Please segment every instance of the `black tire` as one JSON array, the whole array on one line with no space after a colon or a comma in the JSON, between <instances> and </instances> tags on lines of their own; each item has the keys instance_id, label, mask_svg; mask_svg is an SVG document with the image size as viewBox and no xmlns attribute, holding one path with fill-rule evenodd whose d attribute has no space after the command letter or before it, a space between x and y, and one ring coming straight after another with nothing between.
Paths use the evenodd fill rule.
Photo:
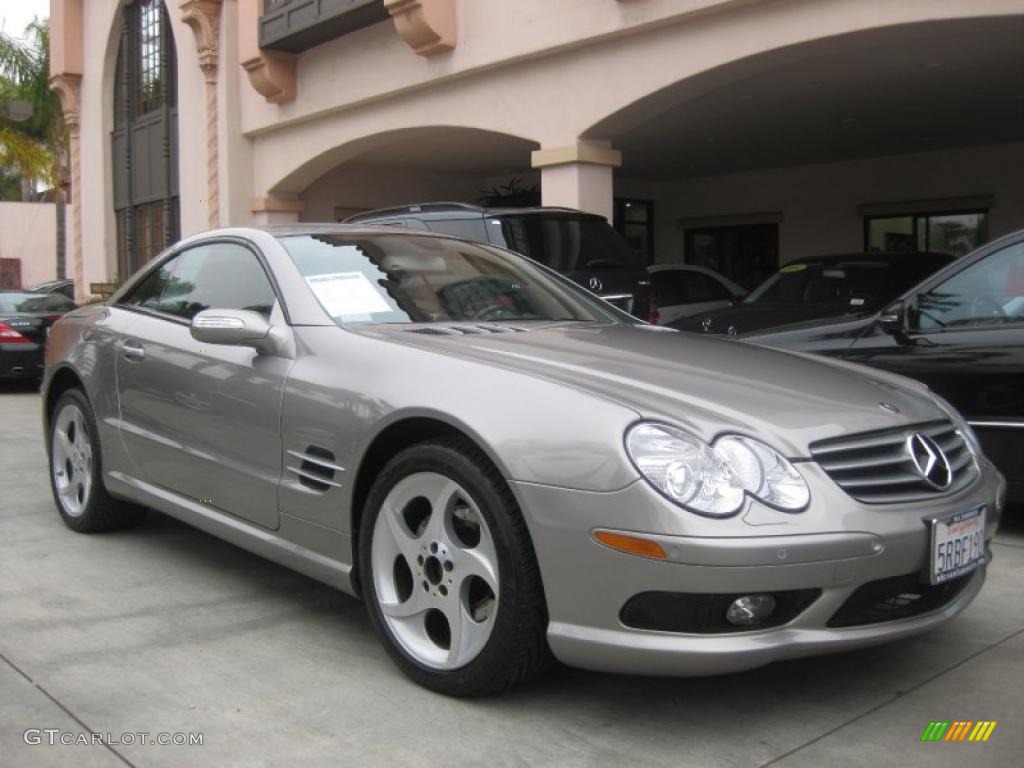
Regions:
<instances>
[{"instance_id":1,"label":"black tire","mask_svg":"<svg viewBox=\"0 0 1024 768\"><path fill-rule=\"evenodd\" d=\"M50 415L47 442L50 484L56 506L63 521L72 530L82 533L102 532L130 528L139 524L145 517L146 509L138 505L112 497L107 491L102 480L102 458L95 415L88 398L80 389L72 388L62 394ZM91 447L92 458L90 471L91 485L89 496L80 514L74 515L69 513L61 499L57 483L54 462L54 435L58 427L57 417L69 403L77 406L85 422L86 436Z\"/></svg>"},{"instance_id":2,"label":"black tire","mask_svg":"<svg viewBox=\"0 0 1024 768\"><path fill-rule=\"evenodd\" d=\"M470 440L452 437L428 441L403 450L388 463L376 479L368 495L359 537L359 566L363 595L372 624L394 662L412 680L427 688L451 696L470 697L497 693L539 675L550 666L553 660L546 640L547 614L540 573L525 522L511 492L501 475L484 454ZM498 606L491 635L478 655L461 668L442 671L425 666L410 656L394 638L383 618L375 588L372 566L372 540L383 502L394 486L404 478L418 472L436 472L456 481L474 498L492 534L498 561L499 577Z\"/></svg>"}]
</instances>

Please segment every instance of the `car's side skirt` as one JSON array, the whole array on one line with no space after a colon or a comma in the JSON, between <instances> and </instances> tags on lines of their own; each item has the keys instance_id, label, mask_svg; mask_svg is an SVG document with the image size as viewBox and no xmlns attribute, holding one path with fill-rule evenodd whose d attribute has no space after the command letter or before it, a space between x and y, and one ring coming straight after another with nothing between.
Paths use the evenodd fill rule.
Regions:
<instances>
[{"instance_id":1,"label":"car's side skirt","mask_svg":"<svg viewBox=\"0 0 1024 768\"><path fill-rule=\"evenodd\" d=\"M335 551L345 554L351 553L351 542L347 535L316 526L315 534L303 529L313 525L283 514L278 531L269 531L167 490L121 472L106 472L104 478L108 493L157 510L244 549L352 595L357 595L351 579L352 564L332 558L298 543L304 540L319 540L321 547L326 535L339 537Z\"/></svg>"}]
</instances>

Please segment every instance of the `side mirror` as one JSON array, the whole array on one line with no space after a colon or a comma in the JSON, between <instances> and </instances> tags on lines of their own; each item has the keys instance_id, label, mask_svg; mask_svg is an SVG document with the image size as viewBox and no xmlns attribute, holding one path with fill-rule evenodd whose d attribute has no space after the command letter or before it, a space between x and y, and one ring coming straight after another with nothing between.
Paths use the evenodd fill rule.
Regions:
<instances>
[{"instance_id":1,"label":"side mirror","mask_svg":"<svg viewBox=\"0 0 1024 768\"><path fill-rule=\"evenodd\" d=\"M197 313L193 318L190 325L190 332L193 338L203 343L251 347L262 353L273 355L282 355L287 349L287 338L280 328L274 326L262 315L254 311L227 309L208 309Z\"/></svg>"},{"instance_id":2,"label":"side mirror","mask_svg":"<svg viewBox=\"0 0 1024 768\"><path fill-rule=\"evenodd\" d=\"M906 312L903 303L896 303L885 308L879 316L878 322L880 326L885 332L895 336L903 335L905 331L905 324Z\"/></svg>"}]
</instances>

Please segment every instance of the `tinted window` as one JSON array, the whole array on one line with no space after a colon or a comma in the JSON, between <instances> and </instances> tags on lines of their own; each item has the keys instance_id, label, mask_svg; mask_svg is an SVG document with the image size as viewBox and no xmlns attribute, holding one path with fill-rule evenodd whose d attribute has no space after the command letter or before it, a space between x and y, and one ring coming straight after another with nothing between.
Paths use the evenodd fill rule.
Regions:
<instances>
[{"instance_id":1,"label":"tinted window","mask_svg":"<svg viewBox=\"0 0 1024 768\"><path fill-rule=\"evenodd\" d=\"M179 257L175 257L165 262L152 272L127 295L120 300L120 305L158 309L160 298L170 278L171 273Z\"/></svg>"},{"instance_id":2,"label":"tinted window","mask_svg":"<svg viewBox=\"0 0 1024 768\"><path fill-rule=\"evenodd\" d=\"M74 303L60 294L39 294L19 292L11 292L7 293L0 293L0 311L7 312L35 313L56 312L66 312L75 308Z\"/></svg>"},{"instance_id":3,"label":"tinted window","mask_svg":"<svg viewBox=\"0 0 1024 768\"><path fill-rule=\"evenodd\" d=\"M1013 323L1024 322L1024 242L1000 250L973 264L919 297L912 321L919 330L932 330L940 328Z\"/></svg>"},{"instance_id":4,"label":"tinted window","mask_svg":"<svg viewBox=\"0 0 1024 768\"><path fill-rule=\"evenodd\" d=\"M487 236L483 219L477 218L473 219L429 220L425 223L431 231L462 237L480 242L487 243Z\"/></svg>"},{"instance_id":5,"label":"tinted window","mask_svg":"<svg viewBox=\"0 0 1024 768\"><path fill-rule=\"evenodd\" d=\"M702 273L690 270L664 270L652 273L652 281L654 286L656 302L662 306L732 300L732 295L723 285L713 278Z\"/></svg>"},{"instance_id":6,"label":"tinted window","mask_svg":"<svg viewBox=\"0 0 1024 768\"><path fill-rule=\"evenodd\" d=\"M659 306L671 306L684 303L682 280L682 272L675 270L654 271L651 275L655 301Z\"/></svg>"},{"instance_id":7,"label":"tinted window","mask_svg":"<svg viewBox=\"0 0 1024 768\"><path fill-rule=\"evenodd\" d=\"M397 234L359 237L351 235L314 235L281 237L281 241L326 312L339 323L407 323L557 320L590 320L613 321L623 318L604 302L592 298L569 281L553 276L514 254L461 240Z\"/></svg>"},{"instance_id":8,"label":"tinted window","mask_svg":"<svg viewBox=\"0 0 1024 768\"><path fill-rule=\"evenodd\" d=\"M794 263L785 266L757 288L744 300L744 304L773 304L786 303L826 305L856 309L874 307L891 300L913 287L922 277L932 272L940 266L942 260L930 256L922 257L911 255L908 260L923 259L915 268L909 268L900 261L889 260L869 261L864 260L848 261L837 260L821 263Z\"/></svg>"},{"instance_id":9,"label":"tinted window","mask_svg":"<svg viewBox=\"0 0 1024 768\"><path fill-rule=\"evenodd\" d=\"M256 255L244 247L230 243L215 243L196 247L183 252L145 279L124 303L144 307L190 320L200 311L211 308L226 309L243 309L257 312L269 317L275 301L273 289Z\"/></svg>"},{"instance_id":10,"label":"tinted window","mask_svg":"<svg viewBox=\"0 0 1024 768\"><path fill-rule=\"evenodd\" d=\"M493 242L523 254L562 273L610 270L644 270L639 260L622 237L606 221L599 219L536 215L504 216L488 219L489 231Z\"/></svg>"},{"instance_id":11,"label":"tinted window","mask_svg":"<svg viewBox=\"0 0 1024 768\"><path fill-rule=\"evenodd\" d=\"M711 302L732 299L731 295L720 283L709 276L701 273L694 272L685 274L684 281L684 291L685 301L691 303Z\"/></svg>"}]
</instances>

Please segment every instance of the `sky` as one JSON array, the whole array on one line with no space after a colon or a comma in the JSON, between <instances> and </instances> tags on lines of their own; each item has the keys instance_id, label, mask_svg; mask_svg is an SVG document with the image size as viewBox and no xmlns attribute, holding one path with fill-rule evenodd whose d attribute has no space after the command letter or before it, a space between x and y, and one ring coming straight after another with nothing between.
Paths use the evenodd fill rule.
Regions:
<instances>
[{"instance_id":1,"label":"sky","mask_svg":"<svg viewBox=\"0 0 1024 768\"><path fill-rule=\"evenodd\" d=\"M33 20L33 16L44 18L49 17L50 0L0 0L0 24L6 34L21 37L26 26Z\"/></svg>"}]
</instances>

